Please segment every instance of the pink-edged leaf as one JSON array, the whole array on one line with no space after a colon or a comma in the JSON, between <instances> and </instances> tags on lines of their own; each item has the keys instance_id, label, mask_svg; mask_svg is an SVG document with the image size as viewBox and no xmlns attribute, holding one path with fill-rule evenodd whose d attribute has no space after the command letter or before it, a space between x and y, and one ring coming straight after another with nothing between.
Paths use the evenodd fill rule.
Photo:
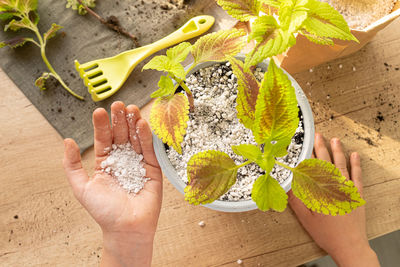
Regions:
<instances>
[{"instance_id":1,"label":"pink-edged leaf","mask_svg":"<svg viewBox=\"0 0 400 267\"><path fill-rule=\"evenodd\" d=\"M150 123L152 128L155 133L162 141L175 149L178 153L182 153L181 143L186 133L187 123L189 119L188 112L189 114L189 103L187 97L181 93L176 94L168 96L161 97L156 99L151 109L150 118Z\"/></svg>"},{"instance_id":2,"label":"pink-edged leaf","mask_svg":"<svg viewBox=\"0 0 400 267\"><path fill-rule=\"evenodd\" d=\"M192 49L192 53L194 58L195 64L208 61L226 61L228 56L234 56L239 53L245 44L245 37L246 33L242 30L230 29L232 30L224 30L213 33L208 34L202 37L193 45Z\"/></svg>"},{"instance_id":3,"label":"pink-edged leaf","mask_svg":"<svg viewBox=\"0 0 400 267\"><path fill-rule=\"evenodd\" d=\"M185 189L185 200L194 205L210 203L217 199L227 192L236 181L237 173L238 168L233 160L225 153L213 150L201 152L191 157L187 165L188 184Z\"/></svg>"},{"instance_id":4,"label":"pink-edged leaf","mask_svg":"<svg viewBox=\"0 0 400 267\"><path fill-rule=\"evenodd\" d=\"M335 167L332 163L318 159L307 159L303 161L296 167L292 169L293 175L292 190L294 195L302 201L312 211L328 215L343 215L349 213L356 208L365 204L353 182L349 180L340 173L339 169Z\"/></svg>"},{"instance_id":5,"label":"pink-edged leaf","mask_svg":"<svg viewBox=\"0 0 400 267\"><path fill-rule=\"evenodd\" d=\"M260 84L257 80L253 73L249 70L245 70L244 67L243 62L233 57L229 57L229 61L231 64L233 72L237 78L238 86L237 104L236 108L238 113L237 116L241 123L247 128L252 129L254 123L255 117L255 113L257 98L258 97Z\"/></svg>"}]
</instances>

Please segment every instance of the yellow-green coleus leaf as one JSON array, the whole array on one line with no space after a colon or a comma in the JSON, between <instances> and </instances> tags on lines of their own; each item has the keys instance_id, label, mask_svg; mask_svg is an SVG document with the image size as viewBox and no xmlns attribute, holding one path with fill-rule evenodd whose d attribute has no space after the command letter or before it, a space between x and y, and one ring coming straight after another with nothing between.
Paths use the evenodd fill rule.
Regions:
<instances>
[{"instance_id":1,"label":"yellow-green coleus leaf","mask_svg":"<svg viewBox=\"0 0 400 267\"><path fill-rule=\"evenodd\" d=\"M261 5L261 1L257 0L218 0L217 3L230 15L234 18L240 21L248 21L252 18L254 18L258 17L260 10Z\"/></svg>"},{"instance_id":2,"label":"yellow-green coleus leaf","mask_svg":"<svg viewBox=\"0 0 400 267\"><path fill-rule=\"evenodd\" d=\"M304 21L307 17L308 8L305 7L309 0L282 0L279 9L279 16L280 24L283 30L290 32L288 33L293 33L297 31L301 26Z\"/></svg>"},{"instance_id":3,"label":"yellow-green coleus leaf","mask_svg":"<svg viewBox=\"0 0 400 267\"><path fill-rule=\"evenodd\" d=\"M156 56L151 59L143 68L144 69L152 69L160 71L163 71L171 74L182 79L185 79L185 72L184 68L181 64L181 63L174 60L173 60L167 56L163 55L159 55L161 56Z\"/></svg>"},{"instance_id":4,"label":"yellow-green coleus leaf","mask_svg":"<svg viewBox=\"0 0 400 267\"><path fill-rule=\"evenodd\" d=\"M260 148L255 145L251 144L243 144L234 146L231 147L234 153L243 157L244 158L252 161L255 162L261 157L262 157L262 152L261 152Z\"/></svg>"},{"instance_id":5,"label":"yellow-green coleus leaf","mask_svg":"<svg viewBox=\"0 0 400 267\"><path fill-rule=\"evenodd\" d=\"M192 48L192 52L194 59L195 64L208 61L226 61L228 56L234 56L239 53L245 44L245 37L246 33L242 30L232 29L230 30L223 30L213 33L208 34L202 37L194 44Z\"/></svg>"},{"instance_id":6,"label":"yellow-green coleus leaf","mask_svg":"<svg viewBox=\"0 0 400 267\"><path fill-rule=\"evenodd\" d=\"M45 42L50 39L54 37L55 37L55 36L59 30L63 28L62 26L58 25L55 23L53 23L50 29L45 33L43 37Z\"/></svg>"},{"instance_id":7,"label":"yellow-green coleus leaf","mask_svg":"<svg viewBox=\"0 0 400 267\"><path fill-rule=\"evenodd\" d=\"M184 190L185 194L185 200L194 205L211 203L216 200L228 191L233 184L235 184L236 180L238 167L233 160L225 153L213 150L209 150L198 153L191 157L187 165L188 184Z\"/></svg>"},{"instance_id":8,"label":"yellow-green coleus leaf","mask_svg":"<svg viewBox=\"0 0 400 267\"><path fill-rule=\"evenodd\" d=\"M4 31L10 30L17 31L23 28L30 29L32 29L31 21L26 17L23 18L19 20L14 19L12 20L5 26Z\"/></svg>"},{"instance_id":9,"label":"yellow-green coleus leaf","mask_svg":"<svg viewBox=\"0 0 400 267\"><path fill-rule=\"evenodd\" d=\"M247 128L252 129L254 123L255 115L255 110L260 84L257 80L252 71L244 69L243 62L233 57L228 57L229 61L231 64L233 72L237 78L238 88L238 92L236 101L237 103L236 110L237 108L237 116L240 122Z\"/></svg>"},{"instance_id":10,"label":"yellow-green coleus leaf","mask_svg":"<svg viewBox=\"0 0 400 267\"><path fill-rule=\"evenodd\" d=\"M171 48L169 48L166 52L167 57L168 57L172 60L179 63L184 61L190 52L191 50L192 45L188 42L183 42Z\"/></svg>"},{"instance_id":11,"label":"yellow-green coleus leaf","mask_svg":"<svg viewBox=\"0 0 400 267\"><path fill-rule=\"evenodd\" d=\"M358 40L352 35L348 26L342 15L331 6L327 3L316 0L309 0L305 6L308 10L308 16L302 24L302 31L309 40L319 43L326 44L333 44L332 38L335 38L343 40L352 40L358 42Z\"/></svg>"},{"instance_id":12,"label":"yellow-green coleus leaf","mask_svg":"<svg viewBox=\"0 0 400 267\"><path fill-rule=\"evenodd\" d=\"M288 197L285 192L283 188L280 186L279 182L272 177L268 174L266 174L257 178L257 179L253 185L252 192L252 197L253 201L257 204L258 208L263 211L267 211L271 209L279 212L283 212L286 208L288 201L287 202Z\"/></svg>"},{"instance_id":13,"label":"yellow-green coleus leaf","mask_svg":"<svg viewBox=\"0 0 400 267\"><path fill-rule=\"evenodd\" d=\"M343 215L349 213L356 208L365 204L353 182L347 179L340 172L332 163L317 159L307 159L303 161L296 167L292 169L293 175L292 188L293 194L303 202L312 211L328 215Z\"/></svg>"},{"instance_id":14,"label":"yellow-green coleus leaf","mask_svg":"<svg viewBox=\"0 0 400 267\"><path fill-rule=\"evenodd\" d=\"M40 77L36 79L35 84L35 86L39 88L41 91L42 89L42 91L47 89L46 87L46 83L47 79L49 79L52 75L51 73L45 72L40 76Z\"/></svg>"},{"instance_id":15,"label":"yellow-green coleus leaf","mask_svg":"<svg viewBox=\"0 0 400 267\"><path fill-rule=\"evenodd\" d=\"M159 89L151 94L151 97L154 98L166 96L174 94L175 90L174 85L172 79L166 76L161 76L159 81L158 84Z\"/></svg>"},{"instance_id":16,"label":"yellow-green coleus leaf","mask_svg":"<svg viewBox=\"0 0 400 267\"><path fill-rule=\"evenodd\" d=\"M293 46L297 42L292 32L282 29L273 16L262 16L257 18L253 24L252 32L249 36L249 40L255 40L257 43L253 50L247 54L245 61L245 69L248 69L252 66L254 66L261 62L266 58L278 55L286 51L289 47Z\"/></svg>"},{"instance_id":17,"label":"yellow-green coleus leaf","mask_svg":"<svg viewBox=\"0 0 400 267\"><path fill-rule=\"evenodd\" d=\"M187 123L189 119L189 105L187 97L183 93L179 93L174 95L161 97L155 100L151 110L150 117L150 123L152 128L155 133L162 141L175 149L178 153L182 154L181 143L186 133Z\"/></svg>"},{"instance_id":18,"label":"yellow-green coleus leaf","mask_svg":"<svg viewBox=\"0 0 400 267\"><path fill-rule=\"evenodd\" d=\"M297 101L294 87L288 77L283 71L283 70L277 67L273 59L271 59L267 72L264 77L263 81L261 85L260 92L257 100L255 116L255 123L253 129L253 134L257 143L259 144L270 143L274 140L275 146L282 147L289 144L291 139L295 133L299 122Z\"/></svg>"}]
</instances>

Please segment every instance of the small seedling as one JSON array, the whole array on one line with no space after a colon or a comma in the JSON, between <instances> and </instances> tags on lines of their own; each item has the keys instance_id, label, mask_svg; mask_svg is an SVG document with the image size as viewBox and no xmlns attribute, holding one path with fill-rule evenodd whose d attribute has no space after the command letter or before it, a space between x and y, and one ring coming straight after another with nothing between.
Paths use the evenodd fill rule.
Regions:
<instances>
[{"instance_id":1,"label":"small seedling","mask_svg":"<svg viewBox=\"0 0 400 267\"><path fill-rule=\"evenodd\" d=\"M56 72L46 57L46 52L45 50L48 40L54 37L59 30L63 27L54 23L53 23L50 29L42 36L38 28L39 16L37 12L38 0L0 0L0 19L8 22L3 31L11 30L16 31L23 29L31 30L35 35L37 39L19 36L6 41L0 42L0 48L7 46L15 48L22 46L29 41L40 48L41 56L49 71L44 73L35 81L35 85L42 90L46 89L45 85L46 81L49 77L53 77L58 80L63 87L70 93L77 98L83 100L83 97L77 94L70 89Z\"/></svg>"},{"instance_id":2,"label":"small seedling","mask_svg":"<svg viewBox=\"0 0 400 267\"><path fill-rule=\"evenodd\" d=\"M252 190L252 198L260 210L266 211L271 209L281 212L287 207L287 194L270 173L275 164L287 169L293 173L292 192L312 211L324 214L341 215L348 213L365 203L352 181L347 180L333 164L319 159L307 159L301 162L295 167L291 167L276 160L277 157L284 157L287 153L287 148L299 124L299 111L294 87L285 72L276 65L272 57L281 54L296 43L295 34L302 34L312 41L321 44L332 45L334 38L358 41L350 32L347 24L339 13L326 3L322 3L316 0L279 0L275 1L265 0L237 0L229 1L219 0L218 4L237 20L244 21L255 20L247 41L255 41L255 48L248 53L244 63L234 57L244 45L243 34L236 30L219 32L207 35L198 40L192 47L187 43L183 43L167 51L167 56L156 57L144 67L167 72L167 76L161 77L159 84L160 89L151 95L157 98L152 109L150 122L155 132L163 141L181 153L180 144L183 140L186 131L189 105L193 110L192 94L184 82L189 71L200 62L211 61L229 61L238 83L238 92L236 101L237 115L240 122L253 133L257 145L247 144L232 146L233 152L247 160L238 166L228 154L216 150L203 151L192 156L187 165L188 184L185 190L185 198L189 203L197 205L210 203L218 199L235 184L238 169L254 162L266 173L257 178ZM269 67L261 82L255 79L252 68L265 59L269 59ZM195 63L186 72L181 64L188 54L191 50ZM175 93L179 85L186 91L188 99L181 93ZM175 87L171 78L176 81Z\"/></svg>"}]
</instances>

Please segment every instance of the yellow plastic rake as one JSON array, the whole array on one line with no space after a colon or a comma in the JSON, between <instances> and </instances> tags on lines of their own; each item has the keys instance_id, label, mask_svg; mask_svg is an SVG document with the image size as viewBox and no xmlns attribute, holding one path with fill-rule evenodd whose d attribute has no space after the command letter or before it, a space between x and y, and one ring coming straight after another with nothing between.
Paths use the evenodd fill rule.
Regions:
<instances>
[{"instance_id":1,"label":"yellow plastic rake","mask_svg":"<svg viewBox=\"0 0 400 267\"><path fill-rule=\"evenodd\" d=\"M144 59L158 51L173 45L200 35L206 32L214 23L214 16L203 15L192 18L176 31L165 37L151 44L131 50L126 51L115 56L107 58L95 60L82 64L75 60L75 66L81 77L84 81L84 83L95 102L103 100L111 96L119 90L135 67Z\"/></svg>"}]
</instances>

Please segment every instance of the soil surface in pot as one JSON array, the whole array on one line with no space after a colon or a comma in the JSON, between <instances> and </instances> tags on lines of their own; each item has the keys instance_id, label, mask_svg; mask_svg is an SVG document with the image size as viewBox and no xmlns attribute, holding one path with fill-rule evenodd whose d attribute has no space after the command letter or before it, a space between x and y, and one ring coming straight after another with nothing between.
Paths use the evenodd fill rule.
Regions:
<instances>
[{"instance_id":1,"label":"soil surface in pot","mask_svg":"<svg viewBox=\"0 0 400 267\"><path fill-rule=\"evenodd\" d=\"M396 1L397 0L362 0L364 1L356 0L322 0L322 2L327 2L343 15L344 18L351 28L361 30L383 17L391 13L392 10Z\"/></svg>"},{"instance_id":2,"label":"soil surface in pot","mask_svg":"<svg viewBox=\"0 0 400 267\"><path fill-rule=\"evenodd\" d=\"M196 153L207 150L216 150L224 152L231 156L238 165L245 161L242 157L237 155L232 151L231 146L242 144L256 144L252 132L241 124L237 118L236 104L237 90L237 81L228 62L223 64L217 64L200 70L194 73L187 78L187 84L194 96L195 110L189 117L187 132L182 145L182 155L178 154L172 147L167 150L167 154L172 164L175 168L180 178L187 184L186 166L189 159ZM261 175L265 173L263 170L253 163L239 169L236 183L220 200L230 201L251 200L251 192L254 181ZM299 126L288 148L288 155L277 160L285 163L290 166L294 167L298 160L303 144L304 131L302 125L302 120L300 120ZM270 174L281 183L285 181L289 176L291 172L277 165L276 165ZM257 79L261 80L264 74L260 68L257 68L255 74Z\"/></svg>"}]
</instances>

